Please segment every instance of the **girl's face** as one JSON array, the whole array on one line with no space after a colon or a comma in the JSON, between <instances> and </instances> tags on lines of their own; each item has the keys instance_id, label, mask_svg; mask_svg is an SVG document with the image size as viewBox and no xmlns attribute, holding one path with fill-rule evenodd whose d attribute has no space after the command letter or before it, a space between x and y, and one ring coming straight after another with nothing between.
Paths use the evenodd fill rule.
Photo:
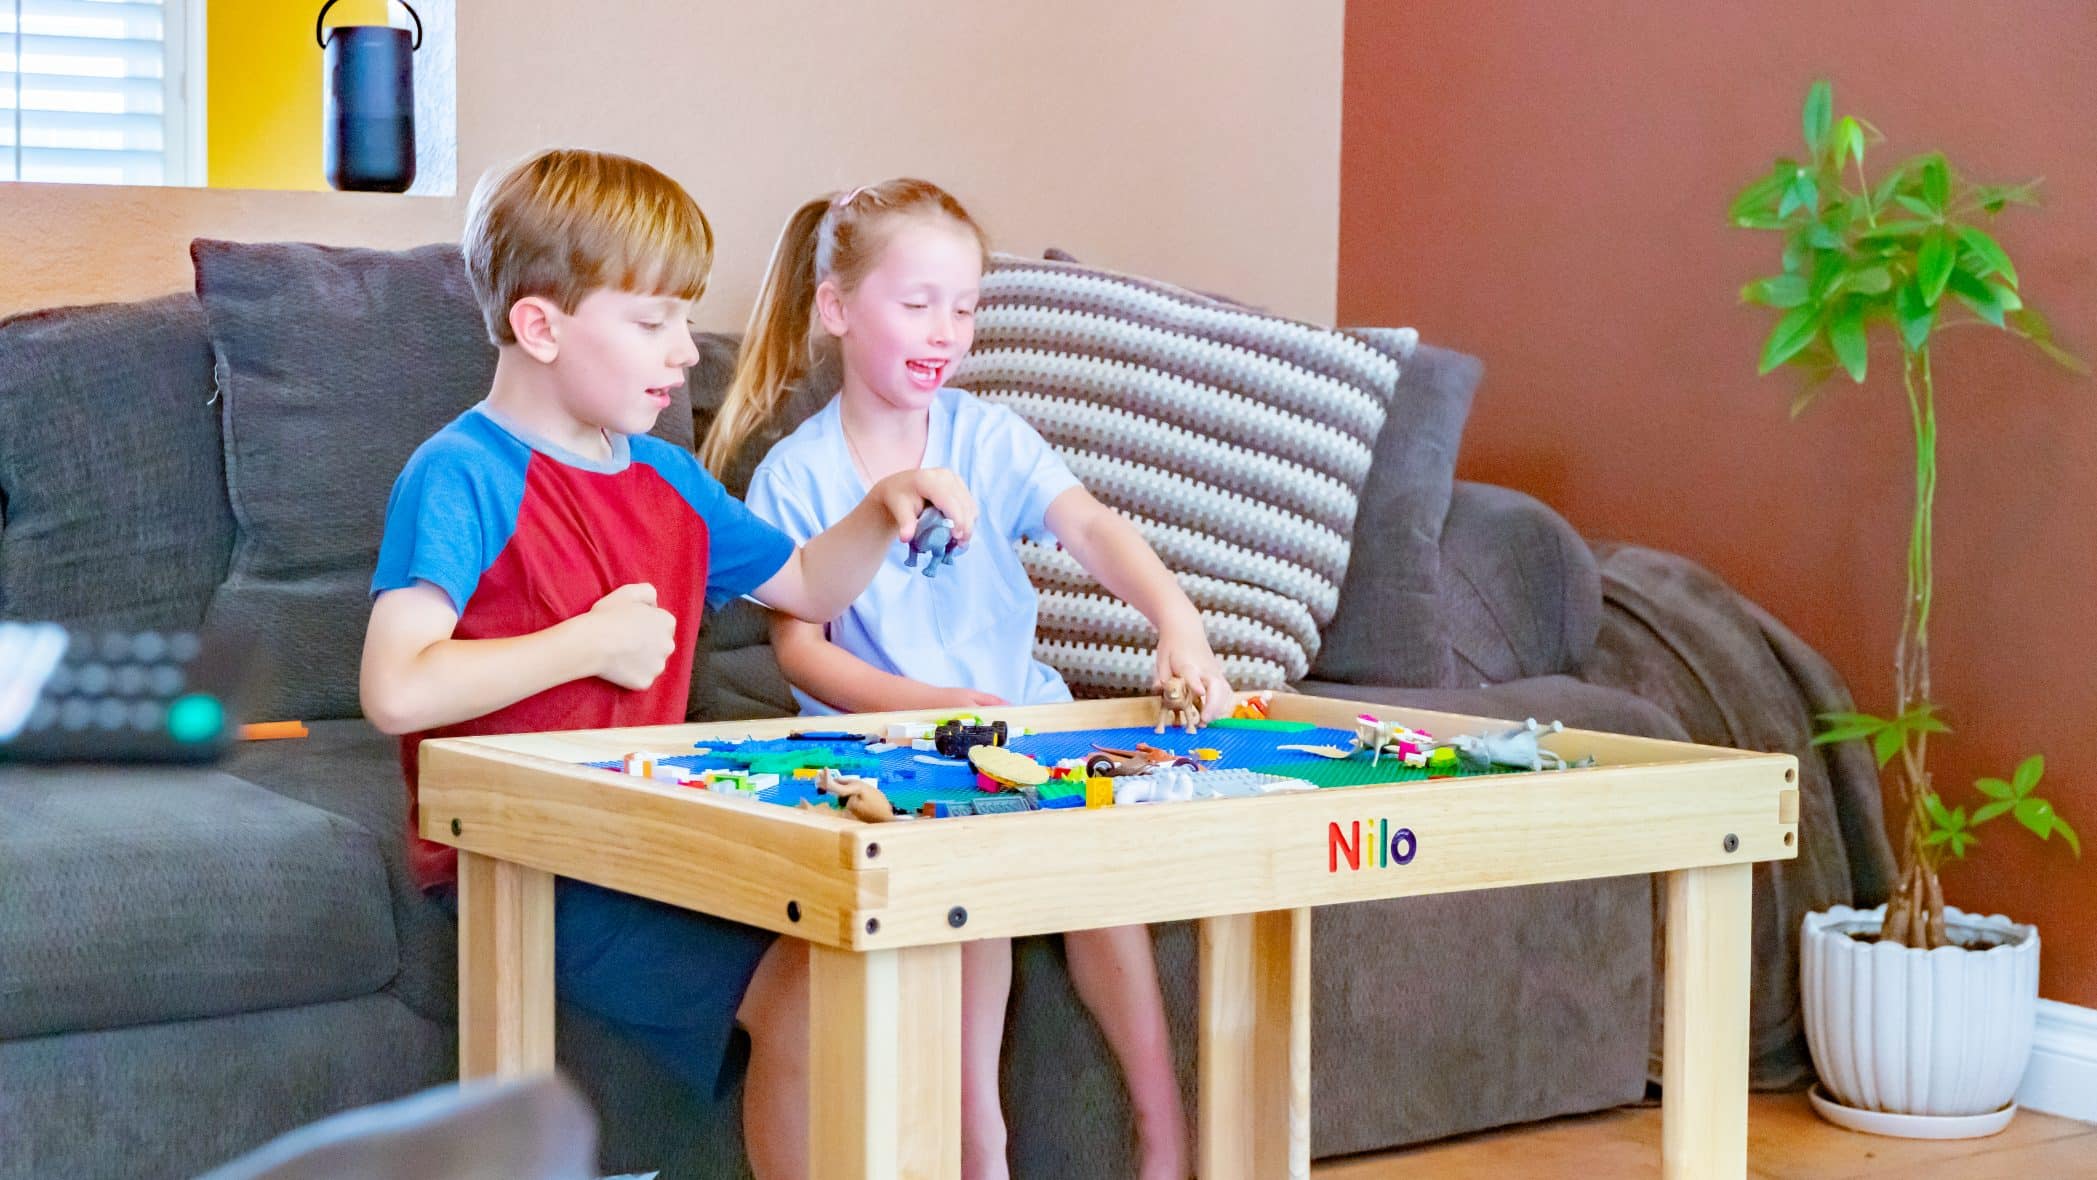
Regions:
<instances>
[{"instance_id":1,"label":"girl's face","mask_svg":"<svg viewBox=\"0 0 2097 1180\"><path fill-rule=\"evenodd\" d=\"M922 411L928 407L956 363L971 347L983 264L977 237L966 227L944 217L913 217L894 227L874 266L852 292L843 292L833 277L824 280L817 292L817 309L824 328L840 341L846 390L858 388L896 409Z\"/></svg>"}]
</instances>

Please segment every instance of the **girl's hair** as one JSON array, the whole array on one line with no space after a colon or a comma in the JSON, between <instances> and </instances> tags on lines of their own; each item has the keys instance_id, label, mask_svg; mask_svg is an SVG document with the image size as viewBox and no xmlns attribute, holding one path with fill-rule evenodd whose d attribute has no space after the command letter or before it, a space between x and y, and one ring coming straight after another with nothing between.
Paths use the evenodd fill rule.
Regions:
<instances>
[{"instance_id":1,"label":"girl's hair","mask_svg":"<svg viewBox=\"0 0 2097 1180\"><path fill-rule=\"evenodd\" d=\"M828 341L813 313L816 290L824 279L834 277L844 293L852 292L876 263L897 222L906 217L944 217L970 231L987 258L987 242L981 229L954 197L926 180L898 178L811 200L794 211L777 241L738 355L736 371L700 453L709 469L722 476L743 444L777 412L791 383L816 363L816 349Z\"/></svg>"}]
</instances>

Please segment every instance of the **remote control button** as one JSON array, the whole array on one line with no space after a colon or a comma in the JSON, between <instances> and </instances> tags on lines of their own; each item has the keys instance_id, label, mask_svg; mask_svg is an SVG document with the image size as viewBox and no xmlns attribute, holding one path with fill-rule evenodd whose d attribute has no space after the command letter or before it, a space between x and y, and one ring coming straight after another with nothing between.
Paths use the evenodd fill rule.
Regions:
<instances>
[{"instance_id":1,"label":"remote control button","mask_svg":"<svg viewBox=\"0 0 2097 1180\"><path fill-rule=\"evenodd\" d=\"M207 742L219 736L225 724L223 707L216 698L203 694L189 694L173 702L168 711L167 726L169 733L178 741L193 743Z\"/></svg>"},{"instance_id":2,"label":"remote control button","mask_svg":"<svg viewBox=\"0 0 2097 1180\"><path fill-rule=\"evenodd\" d=\"M149 664L161 659L167 652L167 641L156 631L148 630L140 633L133 639L133 656L140 661Z\"/></svg>"},{"instance_id":3,"label":"remote control button","mask_svg":"<svg viewBox=\"0 0 2097 1180\"><path fill-rule=\"evenodd\" d=\"M164 712L157 703L150 701L141 701L132 705L130 712L130 724L133 729L147 733L156 733L162 724Z\"/></svg>"},{"instance_id":4,"label":"remote control button","mask_svg":"<svg viewBox=\"0 0 2097 1180\"><path fill-rule=\"evenodd\" d=\"M79 667L76 673L75 687L78 692L89 695L100 695L106 692L110 686L111 676L109 667L99 663L88 663Z\"/></svg>"},{"instance_id":5,"label":"remote control button","mask_svg":"<svg viewBox=\"0 0 2097 1180\"><path fill-rule=\"evenodd\" d=\"M181 669L172 665L160 665L153 668L149 674L150 686L154 694L161 697L173 697L182 691L185 683L185 678Z\"/></svg>"},{"instance_id":6,"label":"remote control button","mask_svg":"<svg viewBox=\"0 0 2097 1180\"><path fill-rule=\"evenodd\" d=\"M170 657L176 661L185 663L193 659L198 655L200 648L199 641L193 633L179 631L168 639Z\"/></svg>"},{"instance_id":7,"label":"remote control button","mask_svg":"<svg viewBox=\"0 0 2097 1180\"><path fill-rule=\"evenodd\" d=\"M129 718L129 710L123 701L113 699L105 699L95 706L94 722L97 728L107 731L112 731L124 728Z\"/></svg>"},{"instance_id":8,"label":"remote control button","mask_svg":"<svg viewBox=\"0 0 2097 1180\"><path fill-rule=\"evenodd\" d=\"M79 732L87 728L92 720L93 708L87 701L79 698L70 698L62 703L59 716L60 725L66 732Z\"/></svg>"},{"instance_id":9,"label":"remote control button","mask_svg":"<svg viewBox=\"0 0 2097 1180\"><path fill-rule=\"evenodd\" d=\"M134 664L127 664L116 669L115 682L117 693L124 696L139 696L147 689L148 677L147 670L142 666Z\"/></svg>"}]
</instances>

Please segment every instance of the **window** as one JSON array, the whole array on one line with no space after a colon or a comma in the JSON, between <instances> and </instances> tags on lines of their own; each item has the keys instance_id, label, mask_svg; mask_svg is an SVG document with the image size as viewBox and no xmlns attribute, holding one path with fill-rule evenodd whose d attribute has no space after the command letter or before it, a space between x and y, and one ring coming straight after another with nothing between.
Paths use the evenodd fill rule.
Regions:
<instances>
[{"instance_id":1,"label":"window","mask_svg":"<svg viewBox=\"0 0 2097 1180\"><path fill-rule=\"evenodd\" d=\"M202 86L202 0L0 0L0 180L146 185L202 183L203 163L202 95L189 96L191 85Z\"/></svg>"}]
</instances>

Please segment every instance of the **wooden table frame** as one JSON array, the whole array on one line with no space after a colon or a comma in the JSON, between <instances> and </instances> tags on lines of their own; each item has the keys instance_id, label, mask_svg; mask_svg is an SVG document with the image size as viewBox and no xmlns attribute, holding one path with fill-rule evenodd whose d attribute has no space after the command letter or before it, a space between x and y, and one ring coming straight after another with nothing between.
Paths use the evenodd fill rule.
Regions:
<instances>
[{"instance_id":1,"label":"wooden table frame","mask_svg":"<svg viewBox=\"0 0 2097 1180\"><path fill-rule=\"evenodd\" d=\"M805 722L786 720L427 741L420 752L422 834L460 849L460 1064L465 1078L553 1068L553 879L562 875L786 933L812 943L812 1098L811 1165L820 1177L958 1177L960 943L964 940L1189 919L1199 920L1199 1096L1196 1159L1204 1179L1306 1177L1309 1169L1310 907L1410 895L1643 873L1663 873L1666 905L1663 1176L1742 1178L1746 1165L1751 863L1795 857L1798 807L1796 758L1570 729L1545 743L1566 756L1595 755L1592 768L1189 803L877 825L676 787L576 765L638 750L677 751L704 737L781 737ZM1316 697L1276 695L1274 716L1349 729L1363 711L1439 733L1469 732L1506 722ZM1151 724L1156 704L1137 699L979 712L1042 730ZM1348 842L1359 821L1394 840L1352 868ZM862 731L931 713L893 713L824 722Z\"/></svg>"}]
</instances>

